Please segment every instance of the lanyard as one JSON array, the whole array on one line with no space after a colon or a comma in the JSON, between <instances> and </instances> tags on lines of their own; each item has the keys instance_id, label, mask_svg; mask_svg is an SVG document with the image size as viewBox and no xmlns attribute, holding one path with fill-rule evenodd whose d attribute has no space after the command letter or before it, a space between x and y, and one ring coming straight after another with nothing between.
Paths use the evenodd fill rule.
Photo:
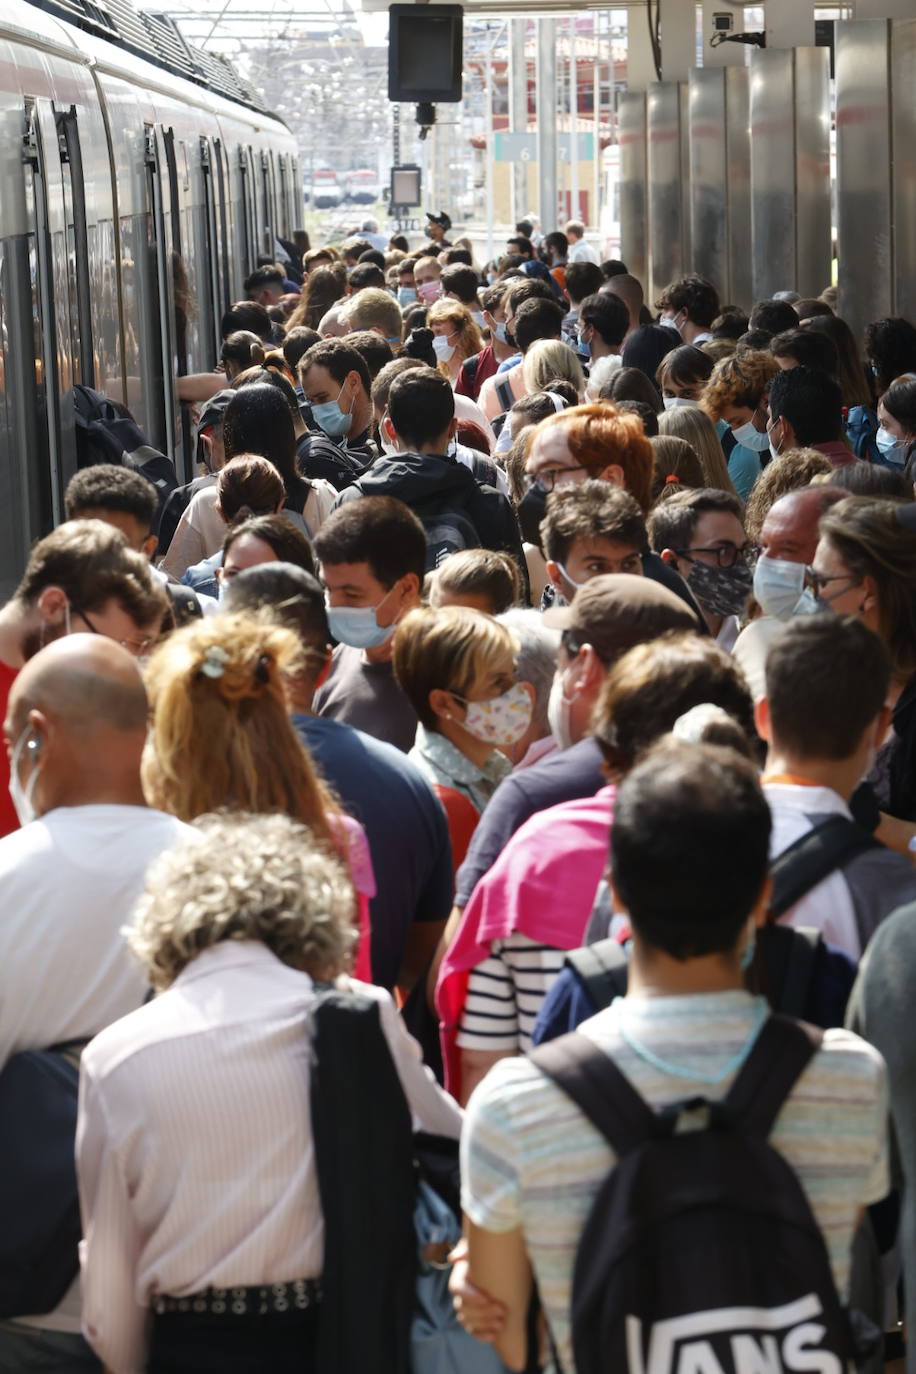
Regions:
<instances>
[{"instance_id":1,"label":"lanyard","mask_svg":"<svg viewBox=\"0 0 916 1374\"><path fill-rule=\"evenodd\" d=\"M761 777L762 784L786 784L810 787L821 787L823 784L790 772L784 773L766 774Z\"/></svg>"}]
</instances>

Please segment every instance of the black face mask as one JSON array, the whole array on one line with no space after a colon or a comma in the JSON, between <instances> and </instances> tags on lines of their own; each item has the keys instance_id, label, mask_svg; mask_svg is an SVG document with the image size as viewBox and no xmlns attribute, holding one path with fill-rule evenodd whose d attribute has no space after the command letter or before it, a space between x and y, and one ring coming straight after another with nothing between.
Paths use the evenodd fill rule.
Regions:
<instances>
[{"instance_id":1,"label":"black face mask","mask_svg":"<svg viewBox=\"0 0 916 1374\"><path fill-rule=\"evenodd\" d=\"M541 549L540 525L546 514L547 493L536 485L528 490L519 503L516 512L523 540Z\"/></svg>"},{"instance_id":2,"label":"black face mask","mask_svg":"<svg viewBox=\"0 0 916 1374\"><path fill-rule=\"evenodd\" d=\"M507 344L514 348L517 346L516 339L512 331L511 331L507 325L505 332L505 340Z\"/></svg>"}]
</instances>

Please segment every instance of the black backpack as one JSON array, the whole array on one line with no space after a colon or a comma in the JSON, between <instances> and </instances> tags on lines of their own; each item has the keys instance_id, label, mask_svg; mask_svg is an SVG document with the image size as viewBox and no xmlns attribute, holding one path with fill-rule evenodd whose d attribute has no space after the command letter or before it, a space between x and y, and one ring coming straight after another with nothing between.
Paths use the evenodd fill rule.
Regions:
<instances>
[{"instance_id":1,"label":"black backpack","mask_svg":"<svg viewBox=\"0 0 916 1374\"><path fill-rule=\"evenodd\" d=\"M133 419L122 412L106 395L78 383L72 389L78 469L105 463L131 467L149 480L157 489L160 515L167 498L178 485L173 463L168 457L151 446Z\"/></svg>"},{"instance_id":2,"label":"black backpack","mask_svg":"<svg viewBox=\"0 0 916 1374\"><path fill-rule=\"evenodd\" d=\"M79 1084L78 1055L84 1040L42 1051L25 1051L14 1054L0 1072L0 1208L4 1220L0 1238L0 1319L48 1313L57 1306L78 1274L78 1244L82 1233L74 1156Z\"/></svg>"},{"instance_id":3,"label":"black backpack","mask_svg":"<svg viewBox=\"0 0 916 1374\"><path fill-rule=\"evenodd\" d=\"M435 571L445 559L451 554L480 546L480 540L474 527L465 514L452 508L431 514L417 513L424 527L427 541L426 572Z\"/></svg>"},{"instance_id":4,"label":"black backpack","mask_svg":"<svg viewBox=\"0 0 916 1374\"><path fill-rule=\"evenodd\" d=\"M724 1101L697 1099L654 1112L602 1050L576 1031L538 1049L530 1057L573 1101L614 1149L618 1161L600 1187L579 1240L572 1286L572 1338L577 1374L675 1374L685 1370L732 1374L766 1370L816 1370L823 1374L844 1374L851 1354L849 1325L834 1284L825 1243L794 1170L766 1140L784 1102L821 1042L821 1032L802 1023L771 1015Z\"/></svg>"}]
</instances>

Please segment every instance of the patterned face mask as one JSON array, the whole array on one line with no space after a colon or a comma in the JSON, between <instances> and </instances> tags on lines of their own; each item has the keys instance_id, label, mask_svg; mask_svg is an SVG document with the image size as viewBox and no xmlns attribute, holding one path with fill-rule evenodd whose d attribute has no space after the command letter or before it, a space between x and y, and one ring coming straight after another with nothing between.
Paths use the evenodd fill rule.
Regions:
<instances>
[{"instance_id":1,"label":"patterned face mask","mask_svg":"<svg viewBox=\"0 0 916 1374\"><path fill-rule=\"evenodd\" d=\"M470 734L483 742L498 746L509 746L518 742L527 730L532 718L533 708L529 693L522 684L516 684L505 693L487 700L470 702L454 693L450 694L466 705L466 716L461 726Z\"/></svg>"},{"instance_id":2,"label":"patterned face mask","mask_svg":"<svg viewBox=\"0 0 916 1374\"><path fill-rule=\"evenodd\" d=\"M739 562L730 568L712 567L694 560L686 583L702 607L711 614L725 617L740 614L753 586L753 572L745 563Z\"/></svg>"}]
</instances>

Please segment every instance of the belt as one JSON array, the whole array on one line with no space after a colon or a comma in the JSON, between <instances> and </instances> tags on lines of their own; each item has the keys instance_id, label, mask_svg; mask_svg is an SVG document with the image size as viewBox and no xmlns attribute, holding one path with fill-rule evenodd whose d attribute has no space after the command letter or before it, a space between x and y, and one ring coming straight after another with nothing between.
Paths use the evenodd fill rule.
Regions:
<instances>
[{"instance_id":1,"label":"belt","mask_svg":"<svg viewBox=\"0 0 916 1374\"><path fill-rule=\"evenodd\" d=\"M321 1282L315 1279L300 1279L286 1282L260 1286L221 1288L212 1287L200 1292L178 1297L159 1293L152 1302L153 1310L157 1315L180 1314L191 1316L210 1315L231 1317L300 1312L320 1303L322 1299Z\"/></svg>"}]
</instances>

